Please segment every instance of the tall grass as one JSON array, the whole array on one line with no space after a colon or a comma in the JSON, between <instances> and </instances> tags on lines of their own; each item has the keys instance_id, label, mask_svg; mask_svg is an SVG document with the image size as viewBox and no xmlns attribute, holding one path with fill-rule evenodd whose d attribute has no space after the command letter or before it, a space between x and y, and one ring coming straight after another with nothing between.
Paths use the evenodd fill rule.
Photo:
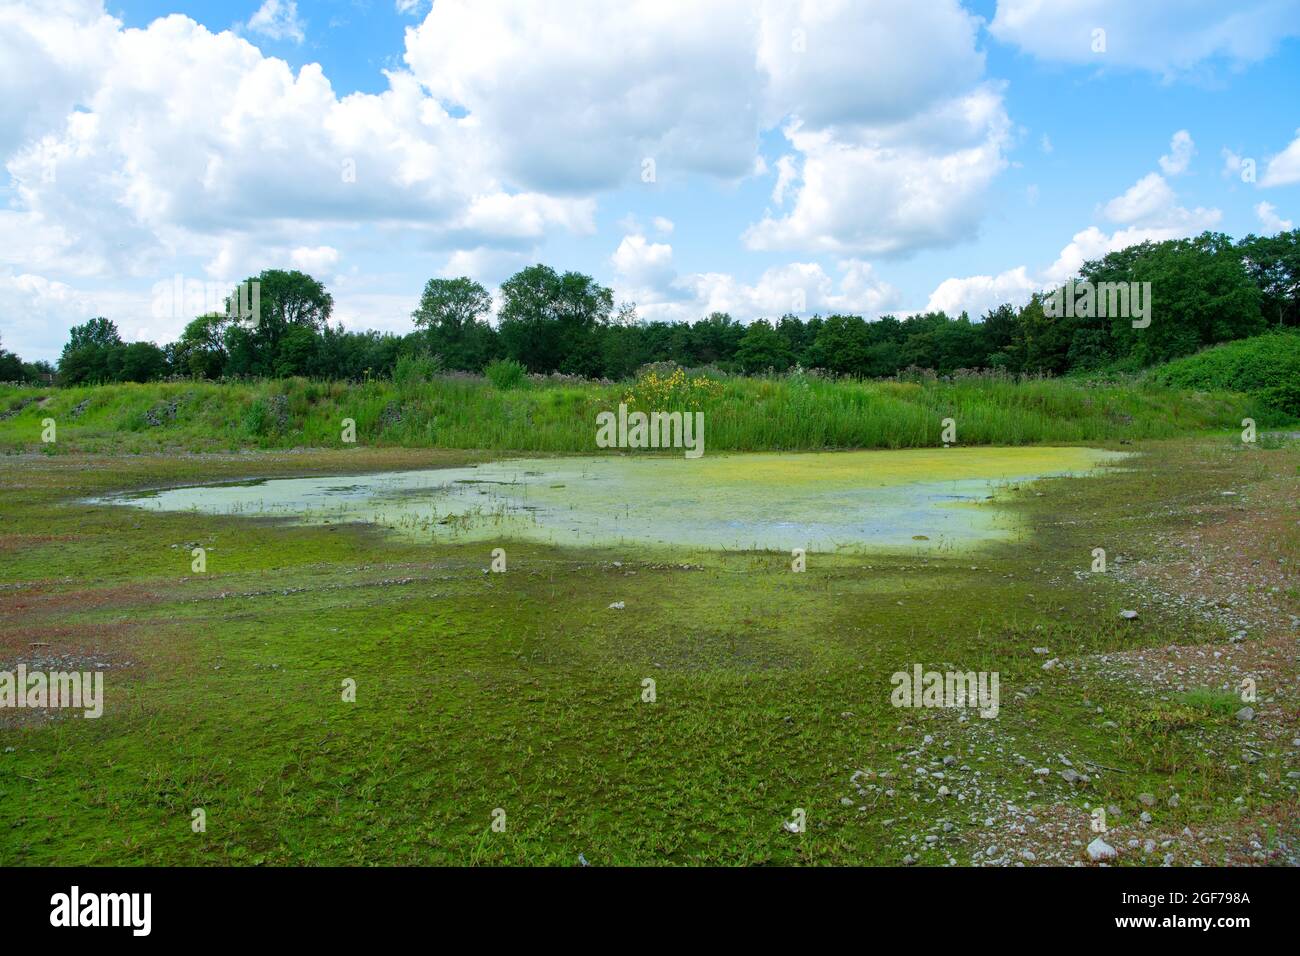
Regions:
<instances>
[{"instance_id":1,"label":"tall grass","mask_svg":"<svg viewBox=\"0 0 1300 956\"><path fill-rule=\"evenodd\" d=\"M126 384L69 389L0 387L0 448L11 450L146 452L164 450L214 451L245 448L342 447L343 419L354 419L358 444L548 452L595 453L596 413L614 409L627 393L627 386L522 380L502 389L475 375L432 375L423 367L400 379L355 384L297 379L232 384L201 382ZM695 401L705 416L705 441L708 451L920 447L940 444L943 418L955 419L959 444L1057 443L1169 437L1198 430L1237 428L1242 417L1252 414L1262 426L1281 422L1286 416L1244 395L1224 392L1189 392L1149 382L1099 386L1067 380L1013 381L985 376L946 381L849 382L797 375L779 378L724 378ZM41 422L55 419L58 442L41 445Z\"/></svg>"}]
</instances>

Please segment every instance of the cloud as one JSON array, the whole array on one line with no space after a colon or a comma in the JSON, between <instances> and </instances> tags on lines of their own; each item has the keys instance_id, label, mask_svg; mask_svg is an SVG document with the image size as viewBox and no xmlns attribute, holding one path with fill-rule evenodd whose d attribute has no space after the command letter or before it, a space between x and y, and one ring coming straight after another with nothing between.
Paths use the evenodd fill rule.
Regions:
<instances>
[{"instance_id":1,"label":"cloud","mask_svg":"<svg viewBox=\"0 0 1300 956\"><path fill-rule=\"evenodd\" d=\"M87 32L99 41L98 68L79 98L85 107L65 112L59 127L13 151L6 165L15 183L15 209L3 214L43 237L21 266L32 271L72 271L93 275L145 275L169 270L176 257L235 261L233 250L298 246L304 231L400 227L443 245L516 244L535 239L548 230L591 231L594 199L550 196L508 189L490 166L489 149L473 121L448 115L406 72L388 73L388 90L338 98L317 63L297 71L228 31L216 34L180 15L156 20L143 30L104 30L103 18L92 14L82 21L67 17L46 24L50 46L81 47Z\"/></svg>"},{"instance_id":2,"label":"cloud","mask_svg":"<svg viewBox=\"0 0 1300 956\"><path fill-rule=\"evenodd\" d=\"M265 0L261 6L248 21L246 25L249 31L276 40L290 39L299 44L305 39L305 24L299 17L295 0Z\"/></svg>"},{"instance_id":3,"label":"cloud","mask_svg":"<svg viewBox=\"0 0 1300 956\"><path fill-rule=\"evenodd\" d=\"M409 33L405 62L425 89L478 123L505 178L523 189L571 195L639 183L649 190L697 174L733 181L768 172L757 146L761 132L779 126L796 152L779 160L772 195L777 207L798 196L788 215L755 223L745 235L750 248L837 253L906 252L950 244L973 234L982 212L981 195L1004 164L1008 125L999 86L983 83L984 57L977 47L979 21L953 0L918 5L900 0L775 3L768 0L727 0L684 8L663 2L610 5L599 0L572 0L564 29L556 29L546 6L528 2L473 3L468 0L438 0L421 26ZM865 205L859 218L847 211Z\"/></svg>"},{"instance_id":4,"label":"cloud","mask_svg":"<svg viewBox=\"0 0 1300 956\"><path fill-rule=\"evenodd\" d=\"M56 361L60 355L62 339L50 340L50 328L62 331L100 315L115 319L125 340L141 338L160 342L172 339L181 331L183 323L154 319L151 315L149 293L136 293L113 290L84 291L41 275L0 269L0 302L4 303L3 349L17 353L26 360Z\"/></svg>"},{"instance_id":5,"label":"cloud","mask_svg":"<svg viewBox=\"0 0 1300 956\"><path fill-rule=\"evenodd\" d=\"M1139 180L1123 194L1110 200L1104 207L1103 213L1114 222L1150 230L1173 230L1185 235L1199 232L1217 225L1222 216L1220 210L1198 207L1192 211L1178 205L1176 196L1164 178L1158 173L1150 173Z\"/></svg>"},{"instance_id":6,"label":"cloud","mask_svg":"<svg viewBox=\"0 0 1300 956\"><path fill-rule=\"evenodd\" d=\"M619 299L636 302L640 316L653 321L693 321L713 312L725 312L744 322L759 318L777 318L786 314L812 315L839 312L874 315L897 305L900 296L894 287L876 277L870 263L852 259L839 260L834 278L819 263L797 262L766 269L754 283L747 283L730 274L718 272L679 274L673 263L673 248L665 243L651 243L639 234L626 234L611 259L617 275L615 285Z\"/></svg>"},{"instance_id":7,"label":"cloud","mask_svg":"<svg viewBox=\"0 0 1300 956\"><path fill-rule=\"evenodd\" d=\"M989 31L1000 42L1008 43L1041 60L1108 68L1138 69L1169 76L1186 72L1207 61L1225 60L1233 67L1270 57L1285 38L1300 35L1300 0L1238 0L1232 4L1190 3L1185 0L1075 0L1069 3L1038 0L999 0ZM1104 44L1097 43L1096 29L1104 31Z\"/></svg>"},{"instance_id":8,"label":"cloud","mask_svg":"<svg viewBox=\"0 0 1300 956\"><path fill-rule=\"evenodd\" d=\"M1122 227L1109 232L1092 225L1076 232L1051 264L1036 273L1021 265L997 274L949 278L941 282L930 295L926 310L942 310L951 315L966 311L974 317L1003 302L1022 306L1035 291L1056 287L1077 274L1085 262L1145 241L1157 242L1191 236L1216 227L1223 216L1220 210L1199 207L1189 210L1178 204L1178 197L1161 175L1153 172L1143 177L1122 194L1103 205L1102 214Z\"/></svg>"},{"instance_id":9,"label":"cloud","mask_svg":"<svg viewBox=\"0 0 1300 956\"><path fill-rule=\"evenodd\" d=\"M1292 230L1294 226L1292 220L1282 218L1277 214L1276 209L1270 202L1260 202L1253 208L1266 232L1270 234Z\"/></svg>"},{"instance_id":10,"label":"cloud","mask_svg":"<svg viewBox=\"0 0 1300 956\"><path fill-rule=\"evenodd\" d=\"M634 287L662 290L676 277L672 264L672 247L668 244L648 242L643 235L626 235L611 258L615 271Z\"/></svg>"},{"instance_id":11,"label":"cloud","mask_svg":"<svg viewBox=\"0 0 1300 956\"><path fill-rule=\"evenodd\" d=\"M1004 303L1023 304L1042 285L1029 276L1023 265L994 276L984 275L946 279L931 293L924 312L942 311L951 316L958 316L964 311L974 318L978 318L990 310Z\"/></svg>"},{"instance_id":12,"label":"cloud","mask_svg":"<svg viewBox=\"0 0 1300 956\"><path fill-rule=\"evenodd\" d=\"M341 253L331 246L323 245L314 247L308 247L304 246L295 248L291 251L290 261L295 269L317 276L331 272L337 267Z\"/></svg>"},{"instance_id":13,"label":"cloud","mask_svg":"<svg viewBox=\"0 0 1300 956\"><path fill-rule=\"evenodd\" d=\"M1260 187L1269 187L1294 184L1300 181L1300 130L1297 130L1296 138L1281 152L1271 157L1267 162L1263 176L1260 181Z\"/></svg>"},{"instance_id":14,"label":"cloud","mask_svg":"<svg viewBox=\"0 0 1300 956\"><path fill-rule=\"evenodd\" d=\"M1194 142L1188 131L1184 129L1176 132L1171 139L1169 154L1160 157L1159 164L1163 172L1167 175L1176 176L1186 171L1195 152Z\"/></svg>"},{"instance_id":15,"label":"cloud","mask_svg":"<svg viewBox=\"0 0 1300 956\"><path fill-rule=\"evenodd\" d=\"M768 216L745 231L744 242L754 250L793 249L840 254L904 255L924 248L948 246L974 235L983 216L986 190L1006 164L1004 153L1010 129L999 88L987 85L966 96L940 104L928 112L901 123L880 127L838 127L832 130L812 130L793 122L784 133L804 159L793 208L783 217Z\"/></svg>"},{"instance_id":16,"label":"cloud","mask_svg":"<svg viewBox=\"0 0 1300 956\"><path fill-rule=\"evenodd\" d=\"M787 191L800 175L794 155L783 155L777 161L777 180L773 187L771 195L772 202L779 206L784 205Z\"/></svg>"}]
</instances>

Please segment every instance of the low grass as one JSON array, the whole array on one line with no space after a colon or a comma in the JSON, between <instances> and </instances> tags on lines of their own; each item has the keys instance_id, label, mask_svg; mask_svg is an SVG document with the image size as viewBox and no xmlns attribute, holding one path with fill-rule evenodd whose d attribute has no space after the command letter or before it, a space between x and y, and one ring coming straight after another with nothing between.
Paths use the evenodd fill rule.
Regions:
<instances>
[{"instance_id":1,"label":"low grass","mask_svg":"<svg viewBox=\"0 0 1300 956\"><path fill-rule=\"evenodd\" d=\"M267 520L88 506L80 499L109 491L262 476L358 472L468 463L475 453L392 448L187 454L0 456L0 664L48 656L109 662L103 718L4 714L0 729L0 864L576 864L579 854L594 864L897 864L909 853L927 863L966 862L996 839L983 821L1012 802L1033 815L1064 806L1086 841L1090 806L1118 804L1134 819L1138 792L1183 794L1179 806L1152 809L1160 831L1208 827L1283 808L1294 827L1295 789L1273 744L1252 764L1231 760L1252 730L1225 716L1214 690L1180 697L1042 666L1041 645L1062 659L1133 648L1224 642L1222 631L1176 607L1142 604L1137 622L1118 617L1136 598L1112 575L1086 574L1095 546L1129 562L1158 554L1160 533L1190 526L1189 505L1221 503L1220 492L1294 481L1300 450L1243 450L1220 438L1139 443L1133 467L1095 477L1038 482L1015 500L1030 534L973 556L810 555L806 573L791 574L788 554L684 552L667 561L617 549L568 549L508 541L509 571L490 575L487 545L402 540L360 526L298 527ZM289 394L296 428L321 427L353 398L333 388L293 382L284 387L162 386L53 393L52 403L93 399L77 441L115 441L121 415L169 396L200 396L174 430L182 437L221 407L236 423L259 396ZM890 674L916 664L1000 672L1002 708L996 721L890 707ZM1089 396L1046 386L1022 394L1041 398L1044 423L1091 398L1102 422L1123 408L1136 428L1156 427L1141 394ZM999 391L861 386L834 393L847 401L894 401L934 414L922 396L992 400ZM1086 789L1032 773L1064 755L1101 766ZM581 389L533 389L519 409L590 400ZM428 396L463 387L481 404L508 399L473 383L429 386ZM464 434L523 436L501 424L463 420ZM940 797L929 769L946 769L964 799ZM760 382L728 385L753 397L794 386ZM191 573L189 546L208 548L207 573ZM857 796L848 780L860 769L880 788ZM807 812L805 833L782 828L796 807ZM390 399L391 388L368 387L370 408ZM357 681L356 703L343 702L343 680ZM206 811L206 833L192 831L194 809ZM490 830L497 809L506 812L505 832ZM1120 863L1160 860L1126 852Z\"/></svg>"},{"instance_id":2,"label":"low grass","mask_svg":"<svg viewBox=\"0 0 1300 956\"><path fill-rule=\"evenodd\" d=\"M344 447L344 419L353 419L358 445L581 453L595 453L596 414L616 408L627 392L627 386L504 380L505 389L471 376L439 376L430 380L376 381L356 385L299 379L233 384L194 382L39 389L0 387L0 448L10 451L142 453L152 451L229 451L244 448ZM1092 387L1070 379L1016 382L987 377L942 381L839 382L800 375L767 379L727 378L698 400L705 417L705 443L709 451L800 450L925 447L941 445L944 418L955 419L958 443L1006 445L1091 442L1167 438L1207 429L1239 428L1242 417L1254 416L1261 427L1287 422L1288 416L1247 396L1227 392L1185 391L1149 383ZM41 443L45 421L54 421L57 442Z\"/></svg>"}]
</instances>

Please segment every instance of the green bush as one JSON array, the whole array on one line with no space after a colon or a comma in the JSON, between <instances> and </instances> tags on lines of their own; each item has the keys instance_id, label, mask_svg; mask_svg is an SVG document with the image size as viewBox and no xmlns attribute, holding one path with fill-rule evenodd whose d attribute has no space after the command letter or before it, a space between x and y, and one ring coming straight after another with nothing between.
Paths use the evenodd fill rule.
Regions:
<instances>
[{"instance_id":1,"label":"green bush","mask_svg":"<svg viewBox=\"0 0 1300 956\"><path fill-rule=\"evenodd\" d=\"M1253 395L1268 407L1291 416L1300 416L1300 331L1276 331L1271 333L1213 347L1192 356L1169 363L1153 372L1153 379L1161 384L1190 389L1235 391Z\"/></svg>"},{"instance_id":2,"label":"green bush","mask_svg":"<svg viewBox=\"0 0 1300 956\"><path fill-rule=\"evenodd\" d=\"M509 359L501 359L489 363L484 370L486 376L497 389L503 391L517 388L524 382L526 375L526 368L519 362Z\"/></svg>"},{"instance_id":3,"label":"green bush","mask_svg":"<svg viewBox=\"0 0 1300 956\"><path fill-rule=\"evenodd\" d=\"M428 353L403 354L397 361L392 374L392 380L400 392L405 393L432 381L434 377L444 371L441 356Z\"/></svg>"}]
</instances>

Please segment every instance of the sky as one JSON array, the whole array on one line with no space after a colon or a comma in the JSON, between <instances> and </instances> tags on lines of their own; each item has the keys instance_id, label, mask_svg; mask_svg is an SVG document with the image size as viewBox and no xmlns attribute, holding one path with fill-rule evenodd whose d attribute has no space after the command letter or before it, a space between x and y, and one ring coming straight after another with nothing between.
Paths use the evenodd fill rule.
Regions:
<instances>
[{"instance_id":1,"label":"sky","mask_svg":"<svg viewBox=\"0 0 1300 956\"><path fill-rule=\"evenodd\" d=\"M104 314L131 340L172 341L195 315L218 306L231 285L266 268L300 268L327 284L343 325L405 333L426 280L467 274L492 290L517 270L537 262L593 275L648 321L691 320L722 310L741 320L850 311L870 318L933 309L980 314L1068 278L1082 262L1133 243L1216 232L1270 234L1300 223L1300 0L984 0L690 0L219 0L0 0L0 346L30 360L56 360L72 326Z\"/></svg>"}]
</instances>

